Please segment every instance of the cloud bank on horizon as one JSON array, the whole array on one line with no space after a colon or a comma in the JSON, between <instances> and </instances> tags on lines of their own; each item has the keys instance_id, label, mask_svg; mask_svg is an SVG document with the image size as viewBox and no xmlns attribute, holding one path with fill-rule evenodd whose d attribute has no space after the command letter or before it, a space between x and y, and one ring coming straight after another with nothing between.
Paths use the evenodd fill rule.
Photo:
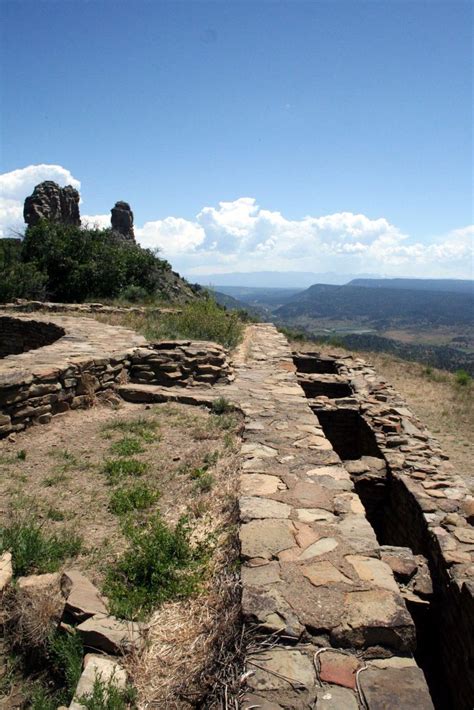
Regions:
<instances>
[{"instance_id":1,"label":"cloud bank on horizon","mask_svg":"<svg viewBox=\"0 0 474 710\"><path fill-rule=\"evenodd\" d=\"M171 261L174 268L191 275L240 271L288 271L329 270L341 273L374 271L391 276L406 276L472 278L474 224L454 229L447 234L434 237L427 243L417 242L383 217L374 219L362 214L347 212L318 216L309 215L297 220L288 219L280 212L263 209L253 197L241 197L231 201L222 201L216 206L204 206L193 220L171 216L135 225L136 240L144 247L158 248L163 256ZM53 180L62 186L69 184L80 190L80 182L63 166L42 164L29 166L0 175L0 237L7 237L23 230L23 201L42 180ZM82 223L96 224L101 227L110 226L110 214L92 215L82 214Z\"/></svg>"}]
</instances>

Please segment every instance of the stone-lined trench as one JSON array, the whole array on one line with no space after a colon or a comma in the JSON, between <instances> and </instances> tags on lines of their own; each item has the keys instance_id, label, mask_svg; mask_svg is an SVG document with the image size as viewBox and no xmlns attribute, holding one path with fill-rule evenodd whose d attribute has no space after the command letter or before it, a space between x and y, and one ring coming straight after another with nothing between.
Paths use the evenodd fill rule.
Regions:
<instances>
[{"instance_id":1,"label":"stone-lined trench","mask_svg":"<svg viewBox=\"0 0 474 710\"><path fill-rule=\"evenodd\" d=\"M306 354L303 360L300 353L294 355L295 366L303 361L304 369L299 371L310 376L314 392L315 373L330 372L344 377L350 389L350 399L338 400L335 393L312 400L311 406L326 435L346 466L382 549L388 550L381 558L390 562L416 628L417 643L414 655L428 682L435 707L440 709L472 707L473 698L472 613L472 586L454 584L449 572L452 562L467 562L473 539L470 529L458 514L463 496L459 495L444 499L448 530L450 522L466 525L465 541L469 546L447 561L443 556L443 548L430 532L428 525L437 506L417 497L415 492L399 474L413 476L416 482L425 481L428 474L436 474L439 467L430 465L429 458L449 472L449 466L439 451L431 452L428 433L419 429L413 415L397 400L385 406L384 419L367 407L367 396L370 391L379 391L378 403L397 399L395 392L381 383L374 387L370 381L374 373L359 360L354 369L351 362L333 359L332 364L315 354ZM417 585L410 581L409 573L420 558L426 562L423 576ZM426 483L426 490L439 493L450 485L443 470L440 482ZM467 624L463 641L458 643L463 622ZM360 372L365 369L367 380L361 381ZM300 373L299 378L305 392L304 377Z\"/></svg>"}]
</instances>

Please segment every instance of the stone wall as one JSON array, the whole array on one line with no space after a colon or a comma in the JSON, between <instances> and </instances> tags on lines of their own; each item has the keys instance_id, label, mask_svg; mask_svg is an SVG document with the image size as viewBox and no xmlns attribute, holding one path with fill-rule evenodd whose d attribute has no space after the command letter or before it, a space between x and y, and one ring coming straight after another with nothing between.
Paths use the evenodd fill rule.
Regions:
<instances>
[{"instance_id":1,"label":"stone wall","mask_svg":"<svg viewBox=\"0 0 474 710\"><path fill-rule=\"evenodd\" d=\"M339 399L320 396L310 400L310 405L325 429L325 418L357 414L371 431L378 451L385 464L384 470L372 471L362 455L360 440L349 447L354 455L345 452L345 464L365 505L366 511L381 543L410 549L415 554L421 554L428 560L432 583L432 594L416 600L407 589L406 600L412 612L420 618L420 608L425 618L417 632L430 647L421 650L430 680L438 695L440 707L454 707L467 710L474 706L474 499L432 435L413 414L397 392L377 375L371 366L359 358L334 358L338 381L344 379L352 390L351 398ZM305 361L305 372L311 372L311 366ZM314 373L319 371L321 364L315 363ZM341 432L333 431L336 441Z\"/></svg>"},{"instance_id":2,"label":"stone wall","mask_svg":"<svg viewBox=\"0 0 474 710\"><path fill-rule=\"evenodd\" d=\"M226 350L218 344L204 341L163 341L152 344L147 348L138 348L132 356L130 375L131 382L169 386L175 385L186 386L205 383L212 385L230 381L232 377L232 371L227 358Z\"/></svg>"},{"instance_id":3,"label":"stone wall","mask_svg":"<svg viewBox=\"0 0 474 710\"><path fill-rule=\"evenodd\" d=\"M10 316L0 316L0 359L8 355L21 353L30 350L49 345L57 340L66 333L63 329L52 323L47 323L40 321L30 320L26 322Z\"/></svg>"},{"instance_id":4,"label":"stone wall","mask_svg":"<svg viewBox=\"0 0 474 710\"><path fill-rule=\"evenodd\" d=\"M22 315L0 315L0 334L5 333L1 340L4 356L0 361L0 437L19 431L33 424L47 424L54 415L74 408L91 406L101 394L128 380L166 385L178 384L183 387L197 384L210 386L217 382L229 382L232 378L232 370L225 350L218 344L196 341L166 341L148 344L143 336L121 327L102 324L93 319L67 316Z\"/></svg>"},{"instance_id":5,"label":"stone wall","mask_svg":"<svg viewBox=\"0 0 474 710\"><path fill-rule=\"evenodd\" d=\"M61 316L53 318L37 315L34 319L23 314L13 317L1 315L0 322L8 323L8 332L24 333L37 344L35 349L5 356L0 362L0 436L6 436L34 424L47 424L53 415L75 408L90 406L101 393L127 377L132 354L137 347L146 343L143 337L132 331L99 323L95 320ZM45 345L40 343L41 337L52 333L56 334L54 343Z\"/></svg>"}]
</instances>

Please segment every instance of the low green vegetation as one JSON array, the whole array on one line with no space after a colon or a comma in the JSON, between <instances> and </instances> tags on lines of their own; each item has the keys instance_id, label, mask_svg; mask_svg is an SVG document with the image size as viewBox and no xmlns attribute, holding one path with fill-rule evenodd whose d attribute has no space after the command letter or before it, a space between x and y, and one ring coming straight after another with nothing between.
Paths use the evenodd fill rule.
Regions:
<instances>
[{"instance_id":1,"label":"low green vegetation","mask_svg":"<svg viewBox=\"0 0 474 710\"><path fill-rule=\"evenodd\" d=\"M0 246L0 264L2 275L0 286L0 302L21 298L46 299L65 302L79 302L91 298L113 298L127 296L134 298L148 296L162 297L167 278L172 279L171 267L168 262L160 258L152 251L114 237L109 229L93 229L44 221L36 226L27 228L24 238L20 243L10 239L8 244Z\"/></svg>"},{"instance_id":2,"label":"low green vegetation","mask_svg":"<svg viewBox=\"0 0 474 710\"><path fill-rule=\"evenodd\" d=\"M202 567L206 557L206 552L203 546L192 546L190 540L191 531L185 518L181 518L174 528L164 522L160 514L156 513L144 523L127 520L123 526L123 532L130 546L107 572L104 591L109 600L111 612L121 618L133 619L142 618L165 600L183 598L195 592L199 584Z\"/></svg>"},{"instance_id":3,"label":"low green vegetation","mask_svg":"<svg viewBox=\"0 0 474 710\"><path fill-rule=\"evenodd\" d=\"M0 553L4 551L11 551L13 567L15 576L20 576L32 573L43 573L56 571L64 560L75 556L80 552L82 545L82 539L71 530L64 530L60 533L48 533L31 517L25 517L13 521L9 524L0 528Z\"/></svg>"},{"instance_id":4,"label":"low green vegetation","mask_svg":"<svg viewBox=\"0 0 474 710\"><path fill-rule=\"evenodd\" d=\"M62 703L69 703L73 696L82 671L84 651L82 641L78 633L67 633L55 632L48 640L46 656L49 662L49 670L57 680L61 687L61 699Z\"/></svg>"},{"instance_id":5,"label":"low green vegetation","mask_svg":"<svg viewBox=\"0 0 474 710\"><path fill-rule=\"evenodd\" d=\"M455 380L456 384L465 387L469 386L472 382L472 378L468 372L462 369L456 371L455 376Z\"/></svg>"},{"instance_id":6,"label":"low green vegetation","mask_svg":"<svg viewBox=\"0 0 474 710\"><path fill-rule=\"evenodd\" d=\"M152 418L145 418L141 417L133 420L119 420L107 425L103 430L105 434L110 434L111 432L118 431L123 433L127 437L134 437L148 443L150 443L156 439L159 435L157 431L158 427L158 422Z\"/></svg>"},{"instance_id":7,"label":"low green vegetation","mask_svg":"<svg viewBox=\"0 0 474 710\"><path fill-rule=\"evenodd\" d=\"M211 296L204 296L199 299L183 305L179 312L160 313L158 317L152 313L149 314L143 328L144 335L151 340L156 340L170 338L190 338L213 341L228 347L235 347L242 338L244 323L236 312L228 312L218 305Z\"/></svg>"},{"instance_id":8,"label":"low green vegetation","mask_svg":"<svg viewBox=\"0 0 474 710\"><path fill-rule=\"evenodd\" d=\"M47 517L51 520L57 522L64 521L65 517L64 513L56 508L50 507L47 512Z\"/></svg>"},{"instance_id":9,"label":"low green vegetation","mask_svg":"<svg viewBox=\"0 0 474 710\"><path fill-rule=\"evenodd\" d=\"M92 691L79 697L77 702L87 710L127 710L127 708L135 707L136 693L134 689L130 686L123 688L118 688L114 681L113 675L108 681L103 680L101 676L97 675L95 679Z\"/></svg>"},{"instance_id":10,"label":"low green vegetation","mask_svg":"<svg viewBox=\"0 0 474 710\"><path fill-rule=\"evenodd\" d=\"M159 499L159 493L144 484L137 483L137 484L117 489L111 494L109 505L109 510L116 515L124 515L136 510L144 510L149 508Z\"/></svg>"},{"instance_id":11,"label":"low green vegetation","mask_svg":"<svg viewBox=\"0 0 474 710\"><path fill-rule=\"evenodd\" d=\"M132 455L143 453L145 449L141 443L137 438L131 437L125 437L120 440L113 443L110 448L111 453L120 456L134 456Z\"/></svg>"},{"instance_id":12,"label":"low green vegetation","mask_svg":"<svg viewBox=\"0 0 474 710\"><path fill-rule=\"evenodd\" d=\"M225 414L234 411L235 409L234 405L228 400L224 397L219 397L212 403L211 410L214 414L219 415Z\"/></svg>"},{"instance_id":13,"label":"low green vegetation","mask_svg":"<svg viewBox=\"0 0 474 710\"><path fill-rule=\"evenodd\" d=\"M69 480L69 476L63 472L60 471L51 475L46 477L43 481L43 485L46 487L53 487L61 483L63 483Z\"/></svg>"},{"instance_id":14,"label":"low green vegetation","mask_svg":"<svg viewBox=\"0 0 474 710\"><path fill-rule=\"evenodd\" d=\"M111 485L116 484L128 477L138 477L143 475L148 470L148 463L134 459L122 458L120 459L112 459L106 460L102 468L102 472L106 475L108 483Z\"/></svg>"},{"instance_id":15,"label":"low green vegetation","mask_svg":"<svg viewBox=\"0 0 474 710\"><path fill-rule=\"evenodd\" d=\"M114 681L114 675L107 681L103 680L100 674L95 677L92 692L81 695L76 701L87 710L126 710L131 707L135 707L136 692L132 686L127 686L124 688L118 688Z\"/></svg>"},{"instance_id":16,"label":"low green vegetation","mask_svg":"<svg viewBox=\"0 0 474 710\"><path fill-rule=\"evenodd\" d=\"M191 476L195 481L195 489L200 492L203 493L209 492L212 488L215 480L212 474L201 468L196 468Z\"/></svg>"}]
</instances>

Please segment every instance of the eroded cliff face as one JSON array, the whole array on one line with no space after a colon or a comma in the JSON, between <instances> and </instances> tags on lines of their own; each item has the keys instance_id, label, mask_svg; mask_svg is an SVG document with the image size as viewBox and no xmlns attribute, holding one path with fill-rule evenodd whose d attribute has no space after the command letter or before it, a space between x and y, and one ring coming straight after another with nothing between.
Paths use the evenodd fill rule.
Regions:
<instances>
[{"instance_id":1,"label":"eroded cliff face","mask_svg":"<svg viewBox=\"0 0 474 710\"><path fill-rule=\"evenodd\" d=\"M62 188L56 183L52 181L44 181L36 186L32 194L25 199L23 215L26 224L31 227L37 225L41 220L45 220L72 225L80 226L81 222L80 218L79 205L80 196L78 191L70 185Z\"/></svg>"}]
</instances>

